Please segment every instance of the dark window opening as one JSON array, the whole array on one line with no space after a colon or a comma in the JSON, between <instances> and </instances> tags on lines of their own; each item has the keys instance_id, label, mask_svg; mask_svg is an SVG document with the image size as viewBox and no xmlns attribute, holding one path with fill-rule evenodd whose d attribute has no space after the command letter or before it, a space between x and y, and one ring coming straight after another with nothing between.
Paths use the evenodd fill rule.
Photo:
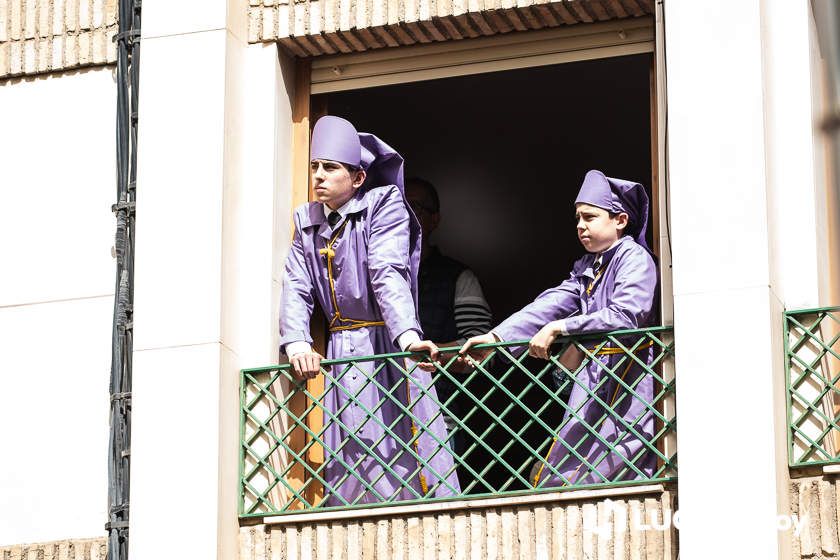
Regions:
<instances>
[{"instance_id":1,"label":"dark window opening","mask_svg":"<svg viewBox=\"0 0 840 560\"><path fill-rule=\"evenodd\" d=\"M573 201L586 171L598 168L607 175L640 182L647 188L652 208L657 203L652 192L650 54L645 54L395 85L313 96L313 105L352 121L359 131L373 132L398 150L406 160L405 177L419 176L435 184L441 201L441 222L432 239L442 252L466 264L477 274L497 324L541 293L567 278L573 262L585 252L576 237ZM485 439L493 449L502 449L511 439L507 432L497 427ZM480 434L492 420L485 412L472 415L469 425ZM492 458L478 445L467 458L471 465L485 465ZM554 408L544 411L546 423L556 426L561 422L561 410ZM505 455L515 465L530 454L513 446ZM511 376L509 390L516 395L525 388L523 379ZM492 410L501 411L507 399L500 393L488 402ZM506 417L508 425L517 432L528 420ZM489 389L489 382L479 380L471 388L477 395ZM649 216L648 243L655 248L653 216ZM544 436L529 427L522 438L535 441ZM458 472L465 488L472 478L462 470ZM478 485L471 492L484 493ZM487 473L488 482L496 475Z\"/></svg>"}]
</instances>

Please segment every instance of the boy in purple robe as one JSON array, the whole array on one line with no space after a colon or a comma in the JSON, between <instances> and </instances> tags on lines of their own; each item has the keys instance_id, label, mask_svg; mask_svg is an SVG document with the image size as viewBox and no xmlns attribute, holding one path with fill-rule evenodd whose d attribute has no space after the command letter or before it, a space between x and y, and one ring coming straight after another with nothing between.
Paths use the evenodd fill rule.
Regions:
<instances>
[{"instance_id":1,"label":"boy in purple robe","mask_svg":"<svg viewBox=\"0 0 840 560\"><path fill-rule=\"evenodd\" d=\"M285 266L280 317L281 344L300 380L319 375L321 356L312 350L309 324L316 300L330 320L327 358L346 358L403 351L426 352L436 361L438 349L431 341L422 341L417 312L417 275L420 253L420 226L404 199L402 156L372 134L358 133L350 122L332 115L320 118L313 129L311 149L311 181L318 201L301 205L294 212L295 235ZM329 506L450 496L460 492L444 424L429 373L415 366L408 374L382 361L333 366L326 380L323 399L325 431L325 504ZM415 417L410 418L395 400Z\"/></svg>"},{"instance_id":2,"label":"boy in purple robe","mask_svg":"<svg viewBox=\"0 0 840 560\"><path fill-rule=\"evenodd\" d=\"M606 177L601 171L593 170L587 173L575 202L578 238L588 253L575 262L570 277L561 284L544 292L533 302L507 319L489 333L469 339L459 352L482 360L491 350L471 349L476 344L530 339L529 355L548 360L551 345L558 336L650 327L657 317L654 306L658 277L655 262L645 240L648 215L648 196L639 183ZM655 465L655 455L646 443L653 439L654 421L651 405L654 381L635 360L621 349L604 347L584 368L570 367L575 377L564 418L545 459L532 471L530 482L536 487L544 487L611 482L652 476ZM652 349L648 343L638 344L638 336L621 339L640 361L650 364ZM572 346L560 362L580 362L583 356ZM636 395L629 391L605 370L611 369ZM589 393L614 409L611 413ZM610 449L600 439L610 443L615 449ZM579 353L577 360L570 356Z\"/></svg>"}]
</instances>

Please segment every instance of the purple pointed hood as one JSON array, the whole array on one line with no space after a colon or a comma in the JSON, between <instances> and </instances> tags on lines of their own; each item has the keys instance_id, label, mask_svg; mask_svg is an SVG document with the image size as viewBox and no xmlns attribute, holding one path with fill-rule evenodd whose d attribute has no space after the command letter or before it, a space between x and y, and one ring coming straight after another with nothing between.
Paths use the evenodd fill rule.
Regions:
<instances>
[{"instance_id":1,"label":"purple pointed hood","mask_svg":"<svg viewBox=\"0 0 840 560\"><path fill-rule=\"evenodd\" d=\"M374 135L367 133L359 133L349 121L339 117L328 115L320 118L313 127L310 160L318 159L335 161L366 170L367 178L361 190L386 185L396 185L400 191L404 192L403 169L403 159L398 152Z\"/></svg>"},{"instance_id":2,"label":"purple pointed hood","mask_svg":"<svg viewBox=\"0 0 840 560\"><path fill-rule=\"evenodd\" d=\"M318 159L336 161L355 167L361 167L361 147L358 134L354 126L348 121L342 118L328 115L319 118L313 129L311 143L310 160Z\"/></svg>"},{"instance_id":3,"label":"purple pointed hood","mask_svg":"<svg viewBox=\"0 0 840 560\"><path fill-rule=\"evenodd\" d=\"M412 277L412 292L417 305L417 276L419 269L421 241L421 230L419 222L405 199L404 186L404 160L397 151L373 134L359 133L349 121L339 117L328 115L320 118L313 127L310 156L310 160L319 159L335 161L365 169L367 177L354 199L361 201L367 191L376 187L395 185L401 194L409 215L411 277Z\"/></svg>"},{"instance_id":4,"label":"purple pointed hood","mask_svg":"<svg viewBox=\"0 0 840 560\"><path fill-rule=\"evenodd\" d=\"M652 254L646 242L646 234L649 210L649 199L643 186L635 182L607 177L600 171L591 170L586 175L575 202L587 204L604 209L611 213L619 213L623 212L628 214L628 223L625 233L633 237L636 242Z\"/></svg>"}]
</instances>

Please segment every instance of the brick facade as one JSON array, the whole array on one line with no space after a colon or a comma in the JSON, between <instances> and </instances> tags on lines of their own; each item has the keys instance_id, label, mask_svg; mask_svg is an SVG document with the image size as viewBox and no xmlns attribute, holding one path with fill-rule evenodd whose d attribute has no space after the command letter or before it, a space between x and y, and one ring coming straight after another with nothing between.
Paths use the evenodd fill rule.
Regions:
<instances>
[{"instance_id":1,"label":"brick facade","mask_svg":"<svg viewBox=\"0 0 840 560\"><path fill-rule=\"evenodd\" d=\"M0 546L0 560L105 560L107 555L107 544L106 537L101 538L65 540L46 543L16 545L12 546Z\"/></svg>"},{"instance_id":2,"label":"brick facade","mask_svg":"<svg viewBox=\"0 0 840 560\"><path fill-rule=\"evenodd\" d=\"M259 42L277 41L299 57L364 51L377 48L465 39L511 32L544 29L576 24L653 15L655 6L652 0L376 0L364 2L360 0L250 0L248 41Z\"/></svg>"},{"instance_id":3,"label":"brick facade","mask_svg":"<svg viewBox=\"0 0 840 560\"><path fill-rule=\"evenodd\" d=\"M375 0L365 2L355 0L242 0L242 9L248 12L248 40L253 43L277 41L295 56L303 57L364 51L379 48L474 38L517 31L545 29L583 23L647 16L654 13L653 0ZM0 79L66 71L90 66L110 64L116 62L116 49L112 39L117 30L117 0L0 0Z\"/></svg>"},{"instance_id":4,"label":"brick facade","mask_svg":"<svg viewBox=\"0 0 840 560\"><path fill-rule=\"evenodd\" d=\"M64 71L85 67L113 63L116 59L116 50L112 39L117 29L117 0L0 0L0 79Z\"/></svg>"},{"instance_id":5,"label":"brick facade","mask_svg":"<svg viewBox=\"0 0 840 560\"><path fill-rule=\"evenodd\" d=\"M797 560L802 559L825 560L840 558L840 522L838 502L840 498L837 474L826 474L822 476L791 480L790 493L791 513L795 515L803 527L799 535L794 535L793 544L793 558Z\"/></svg>"},{"instance_id":6,"label":"brick facade","mask_svg":"<svg viewBox=\"0 0 840 560\"><path fill-rule=\"evenodd\" d=\"M240 530L240 560L357 559L407 560L431 558L470 559L521 559L578 558L620 560L641 559L673 560L677 558L676 532L668 522L676 508L673 492L667 490L656 493L562 501L489 507L352 519L314 519L306 522L271 525L244 526Z\"/></svg>"}]
</instances>

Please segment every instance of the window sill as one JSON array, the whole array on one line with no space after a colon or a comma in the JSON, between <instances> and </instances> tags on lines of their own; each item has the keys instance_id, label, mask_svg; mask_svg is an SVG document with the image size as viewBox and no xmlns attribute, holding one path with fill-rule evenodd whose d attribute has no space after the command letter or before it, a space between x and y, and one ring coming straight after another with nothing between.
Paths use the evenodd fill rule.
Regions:
<instances>
[{"instance_id":1,"label":"window sill","mask_svg":"<svg viewBox=\"0 0 840 560\"><path fill-rule=\"evenodd\" d=\"M603 499L615 497L645 494L660 494L666 490L663 484L649 484L607 488L574 490L518 496L509 496L494 498L465 499L445 502L434 502L426 504L399 505L352 510L313 512L279 515L262 518L262 524L275 525L308 522L318 522L376 517L386 517L458 510L458 511L548 503ZM252 524L260 518L241 519L242 524Z\"/></svg>"}]
</instances>

